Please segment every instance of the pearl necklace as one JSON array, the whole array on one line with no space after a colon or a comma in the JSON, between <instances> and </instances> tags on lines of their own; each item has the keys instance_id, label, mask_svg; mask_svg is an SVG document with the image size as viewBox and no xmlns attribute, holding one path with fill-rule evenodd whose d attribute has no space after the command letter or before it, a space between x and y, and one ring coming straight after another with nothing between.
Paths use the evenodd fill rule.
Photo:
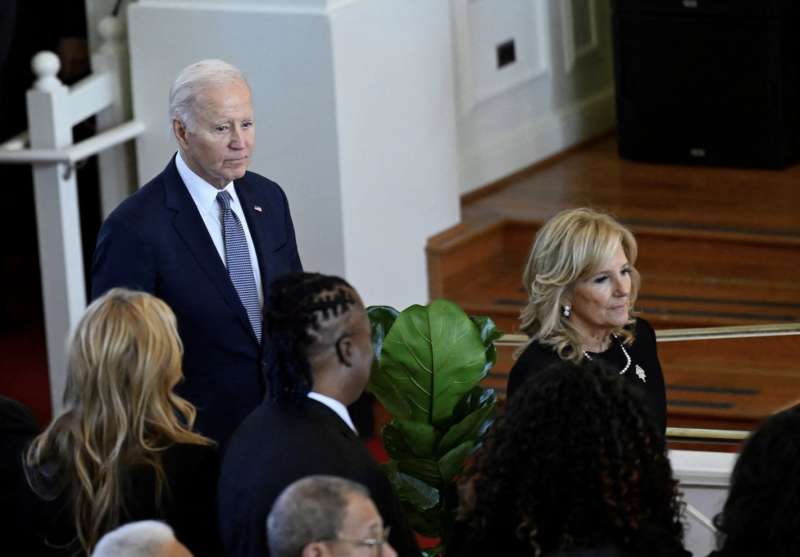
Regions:
<instances>
[{"instance_id":1,"label":"pearl necklace","mask_svg":"<svg viewBox=\"0 0 800 557\"><path fill-rule=\"evenodd\" d=\"M624 346L622 342L619 341L616 335L612 335L613 339L617 341L626 359L626 363L622 370L618 373L621 375L625 373L629 369L632 360ZM591 361L592 359L586 351L584 350L583 354L587 359ZM642 378L643 382L645 380Z\"/></svg>"}]
</instances>

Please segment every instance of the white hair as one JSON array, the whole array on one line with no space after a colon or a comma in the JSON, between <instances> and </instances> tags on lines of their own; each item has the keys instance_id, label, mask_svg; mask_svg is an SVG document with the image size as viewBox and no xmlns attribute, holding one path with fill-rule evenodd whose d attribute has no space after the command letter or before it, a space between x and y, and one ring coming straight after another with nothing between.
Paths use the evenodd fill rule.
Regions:
<instances>
[{"instance_id":1,"label":"white hair","mask_svg":"<svg viewBox=\"0 0 800 557\"><path fill-rule=\"evenodd\" d=\"M170 90L169 99L169 112L170 124L173 120L177 120L190 129L194 127L193 111L198 95L208 87L240 82L250 87L247 80L239 69L224 61L217 59L207 59L193 63L182 70L175 80Z\"/></svg>"},{"instance_id":2,"label":"white hair","mask_svg":"<svg viewBox=\"0 0 800 557\"><path fill-rule=\"evenodd\" d=\"M156 556L163 545L175 540L174 531L164 523L152 520L146 520L126 524L109 532L102 537L96 546L91 557L151 557Z\"/></svg>"}]
</instances>

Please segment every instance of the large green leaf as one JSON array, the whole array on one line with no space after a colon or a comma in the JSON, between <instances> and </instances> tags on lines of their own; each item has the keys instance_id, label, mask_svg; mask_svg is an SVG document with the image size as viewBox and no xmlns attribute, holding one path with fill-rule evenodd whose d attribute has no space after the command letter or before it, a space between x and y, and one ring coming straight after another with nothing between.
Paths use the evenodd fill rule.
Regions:
<instances>
[{"instance_id":1,"label":"large green leaf","mask_svg":"<svg viewBox=\"0 0 800 557\"><path fill-rule=\"evenodd\" d=\"M397 384L392 381L390 377L380 371L380 364L383 344L387 335L400 312L390 306L370 306L367 311L370 320L374 355L371 370L371 375L367 390L377 397L383 406L394 416L407 416L411 413L407 401Z\"/></svg>"},{"instance_id":2,"label":"large green leaf","mask_svg":"<svg viewBox=\"0 0 800 557\"><path fill-rule=\"evenodd\" d=\"M438 505L432 509L424 510L406 503L402 505L410 526L417 532L424 536L432 538L441 538L442 534L442 511Z\"/></svg>"},{"instance_id":3,"label":"large green leaf","mask_svg":"<svg viewBox=\"0 0 800 557\"><path fill-rule=\"evenodd\" d=\"M406 420L395 419L384 427L383 432L384 446L391 458L398 460L408 458L434 458L438 436L434 427L428 424Z\"/></svg>"},{"instance_id":4,"label":"large green leaf","mask_svg":"<svg viewBox=\"0 0 800 557\"><path fill-rule=\"evenodd\" d=\"M439 488L442 484L439 466L437 460L417 458L397 460L400 472L414 477L424 482L433 487Z\"/></svg>"},{"instance_id":5,"label":"large green leaf","mask_svg":"<svg viewBox=\"0 0 800 557\"><path fill-rule=\"evenodd\" d=\"M384 341L379 369L372 381L380 387L372 390L382 402L385 396L390 403L384 405L396 417L439 425L447 422L460 398L478 384L485 374L486 360L486 348L477 325L456 305L446 300L438 300L427 307L411 306L399 314ZM403 396L404 402L393 400L396 395Z\"/></svg>"},{"instance_id":6,"label":"large green leaf","mask_svg":"<svg viewBox=\"0 0 800 557\"><path fill-rule=\"evenodd\" d=\"M482 378L486 376L495 363L497 356L496 348L493 342L501 337L503 333L496 326L492 319L487 316L472 316L471 319L478 329L482 340L486 349L486 362L482 374Z\"/></svg>"},{"instance_id":7,"label":"large green leaf","mask_svg":"<svg viewBox=\"0 0 800 557\"><path fill-rule=\"evenodd\" d=\"M447 452L438 462L439 473L443 482L446 483L453 479L462 469L464 462L472 452L473 445L473 441L466 441Z\"/></svg>"},{"instance_id":8,"label":"large green leaf","mask_svg":"<svg viewBox=\"0 0 800 557\"><path fill-rule=\"evenodd\" d=\"M480 407L466 417L458 423L452 426L442 438L438 449L439 454L444 454L459 445L466 442L470 442L474 445L477 444L480 438L480 433L486 421L490 422L495 410L495 402L490 400L484 406Z\"/></svg>"},{"instance_id":9,"label":"large green leaf","mask_svg":"<svg viewBox=\"0 0 800 557\"><path fill-rule=\"evenodd\" d=\"M487 316L471 316L471 320L478 327L482 340L487 348L492 345L494 341L500 338L504 334L496 326L493 320Z\"/></svg>"},{"instance_id":10,"label":"large green leaf","mask_svg":"<svg viewBox=\"0 0 800 557\"><path fill-rule=\"evenodd\" d=\"M440 499L439 490L421 481L414 477L400 471L396 462L390 462L384 468L387 475L399 500L416 508L424 510L428 510L433 508L439 503Z\"/></svg>"}]
</instances>

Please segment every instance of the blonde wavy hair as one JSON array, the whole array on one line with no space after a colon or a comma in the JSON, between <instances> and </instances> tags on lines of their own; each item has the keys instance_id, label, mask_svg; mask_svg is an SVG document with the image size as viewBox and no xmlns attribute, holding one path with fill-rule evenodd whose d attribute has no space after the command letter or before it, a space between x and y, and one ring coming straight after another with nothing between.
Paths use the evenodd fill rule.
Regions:
<instances>
[{"instance_id":1,"label":"blonde wavy hair","mask_svg":"<svg viewBox=\"0 0 800 557\"><path fill-rule=\"evenodd\" d=\"M564 210L551 218L538 232L523 274L523 283L528 295L528 302L520 317L520 327L530 338L528 343L536 341L553 347L561 359L579 363L584 356L579 333L571 321L561 315L561 305L564 295L570 293L579 280L587 278L601 269L613 256L620 244L630 264L631 272L630 308L634 305L639 291L640 277L634 266L638 252L637 243L632 233L611 216L586 208ZM629 326L635 321L632 316L628 323L614 331L627 345L635 339Z\"/></svg>"},{"instance_id":2,"label":"blonde wavy hair","mask_svg":"<svg viewBox=\"0 0 800 557\"><path fill-rule=\"evenodd\" d=\"M117 526L126 502L122 490L123 476L133 465L151 466L156 476L156 504L160 502L166 482L160 454L174 443L207 445L213 442L191 430L196 414L193 405L175 394L172 389L182 378L181 360L183 348L177 332L175 315L166 304L150 294L115 288L90 304L68 341L68 375L63 399L64 410L30 446L25 456L26 472L31 487L41 497L50 499L64 493L71 499L78 540L88 555L103 534Z\"/></svg>"}]
</instances>

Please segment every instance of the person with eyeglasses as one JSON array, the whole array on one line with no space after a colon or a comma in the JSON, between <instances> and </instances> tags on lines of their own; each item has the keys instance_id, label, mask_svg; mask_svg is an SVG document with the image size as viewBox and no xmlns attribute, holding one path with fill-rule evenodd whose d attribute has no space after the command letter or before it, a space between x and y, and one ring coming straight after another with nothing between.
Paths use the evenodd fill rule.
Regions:
<instances>
[{"instance_id":1,"label":"person with eyeglasses","mask_svg":"<svg viewBox=\"0 0 800 557\"><path fill-rule=\"evenodd\" d=\"M388 541L390 527L384 527L382 519L366 488L359 483L333 476L316 475L299 480L287 487L277 499L267 519L268 544L271 557L397 557L397 553Z\"/></svg>"}]
</instances>

